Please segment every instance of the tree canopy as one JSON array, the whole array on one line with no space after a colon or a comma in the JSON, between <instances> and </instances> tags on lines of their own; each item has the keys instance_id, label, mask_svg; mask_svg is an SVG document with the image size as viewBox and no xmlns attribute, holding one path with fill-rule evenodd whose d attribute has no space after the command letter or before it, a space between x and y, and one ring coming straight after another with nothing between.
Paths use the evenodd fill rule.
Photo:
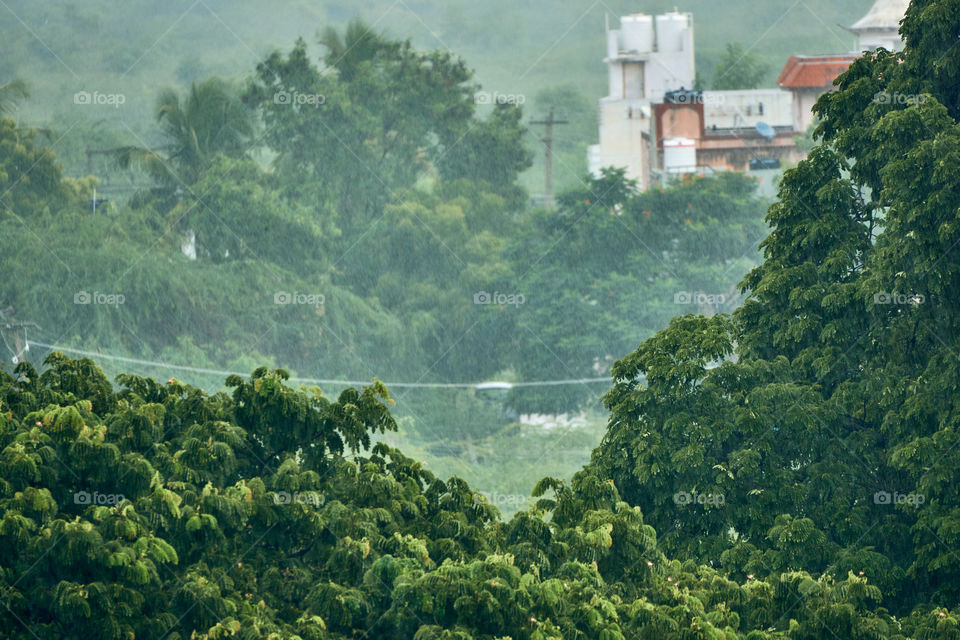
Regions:
<instances>
[{"instance_id":1,"label":"tree canopy","mask_svg":"<svg viewBox=\"0 0 960 640\"><path fill-rule=\"evenodd\" d=\"M819 638L829 630L843 638L906 637L948 638L960 612L935 609L898 622L876 606L882 594L868 579L850 572L836 577L789 570L765 578L729 577L711 567L667 558L639 509L623 501L614 485L584 470L569 483L548 477L533 488L536 505L504 523L485 499L457 477L443 481L400 452L372 440L396 426L389 412L390 393L379 383L329 399L317 389L292 389L283 370L258 369L248 378L230 377L227 392L210 395L183 383L120 375L114 388L95 363L52 354L42 375L25 362L0 378L0 539L6 550L0 562L0 622L7 638L298 638L623 639L630 638Z\"/></svg>"},{"instance_id":2,"label":"tree canopy","mask_svg":"<svg viewBox=\"0 0 960 640\"><path fill-rule=\"evenodd\" d=\"M769 71L769 67L758 54L746 48L739 42L727 43L723 56L716 65L712 89L721 90L757 89L762 81Z\"/></svg>"},{"instance_id":3,"label":"tree canopy","mask_svg":"<svg viewBox=\"0 0 960 640\"><path fill-rule=\"evenodd\" d=\"M924 603L955 604L960 580L957 436L958 273L953 252L957 243L958 117L955 87L944 82L956 64L957 2L913 1L902 26L907 46L900 54L881 50L858 59L817 104L819 144L797 168L786 173L767 218L772 231L763 244L764 260L740 285L748 299L730 316L679 318L614 367L615 386L604 401L612 413L610 429L591 466L601 477L612 479L628 502L640 505L648 522L663 532L664 550L721 566L732 576L769 575L801 567L819 575L862 573L882 591L884 606L901 615ZM679 492L726 497L722 503L682 509L673 498ZM894 104L876 97L886 93L906 96Z\"/></svg>"},{"instance_id":4,"label":"tree canopy","mask_svg":"<svg viewBox=\"0 0 960 640\"><path fill-rule=\"evenodd\" d=\"M620 170L608 169L561 195L556 210L528 210L517 176L529 162L520 108L504 104L478 116L473 77L463 61L446 51L422 51L358 24L323 34L325 56L315 63L303 42L263 60L240 96L215 79L159 98L159 124L170 146L150 152L170 173L153 173L157 188L107 213L89 208L96 179L65 179L41 132L0 120L0 243L6 283L0 307L41 318L66 341L254 371L227 377L220 391L126 373L111 381L96 362L59 353L0 372L0 630L10 639L176 638L552 640L960 639L960 378L960 266L960 96L960 0L913 0L902 25L903 52L876 51L858 59L817 104L816 146L782 179L763 226L752 179L732 173L639 192ZM505 373L533 383L551 367L573 377L610 374L608 430L587 466L568 478L545 477L530 488L531 503L508 520L470 482L429 472L423 461L385 443L401 421L391 390L378 380L328 396L319 387L295 386L276 360L294 364L296 373L370 379L370 370L471 381ZM548 393L534 386L511 397L514 407L548 410L581 408L591 391ZM478 435L439 392L434 399L447 440ZM88 291L121 293L130 305L84 305ZM262 138L273 162L260 164L246 146ZM291 290L312 303L290 305Z\"/></svg>"}]
</instances>

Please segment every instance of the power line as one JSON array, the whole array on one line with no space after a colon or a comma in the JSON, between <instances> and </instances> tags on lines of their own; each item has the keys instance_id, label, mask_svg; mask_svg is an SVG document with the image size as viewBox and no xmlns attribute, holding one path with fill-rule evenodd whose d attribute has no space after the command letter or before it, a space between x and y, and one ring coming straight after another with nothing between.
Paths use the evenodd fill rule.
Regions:
<instances>
[{"instance_id":1,"label":"power line","mask_svg":"<svg viewBox=\"0 0 960 640\"><path fill-rule=\"evenodd\" d=\"M24 351L29 350L29 342L27 336L27 328L39 328L38 324L31 322L18 322L14 319L7 321L5 315L0 312L3 322L0 326L0 337L7 348L13 354L12 361L15 365L24 360ZM4 335L4 330L13 331L13 338L15 345L15 350L11 348Z\"/></svg>"},{"instance_id":2,"label":"power line","mask_svg":"<svg viewBox=\"0 0 960 640\"><path fill-rule=\"evenodd\" d=\"M249 373L193 367L162 362L151 361L77 349L33 341L29 341L28 345L89 357L196 373L223 376L236 375L245 376ZM561 386L578 384L611 383L610 378L584 378L575 379L503 383L515 387ZM479 383L421 383L399 382L383 382L387 387L400 388L475 388ZM311 384L330 384L350 386L360 386L369 385L371 381L358 381L291 377L289 381Z\"/></svg>"}]
</instances>

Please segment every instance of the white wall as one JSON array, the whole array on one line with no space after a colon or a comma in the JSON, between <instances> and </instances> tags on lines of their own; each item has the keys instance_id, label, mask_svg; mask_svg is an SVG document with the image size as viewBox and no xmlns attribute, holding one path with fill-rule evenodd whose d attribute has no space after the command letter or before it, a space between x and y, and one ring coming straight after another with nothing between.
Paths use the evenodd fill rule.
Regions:
<instances>
[{"instance_id":1,"label":"white wall","mask_svg":"<svg viewBox=\"0 0 960 640\"><path fill-rule=\"evenodd\" d=\"M644 100L629 101L606 98L600 101L600 144L592 146L588 152L588 169L595 176L599 176L600 169L611 166L626 169L627 177L638 180L643 187L647 186L650 139L652 122L649 102Z\"/></svg>"},{"instance_id":2,"label":"white wall","mask_svg":"<svg viewBox=\"0 0 960 640\"><path fill-rule=\"evenodd\" d=\"M774 126L794 126L794 97L792 92L781 89L755 89L757 90L703 91L704 114L705 128L709 131L714 124L719 128L744 127L752 127L761 122Z\"/></svg>"}]
</instances>

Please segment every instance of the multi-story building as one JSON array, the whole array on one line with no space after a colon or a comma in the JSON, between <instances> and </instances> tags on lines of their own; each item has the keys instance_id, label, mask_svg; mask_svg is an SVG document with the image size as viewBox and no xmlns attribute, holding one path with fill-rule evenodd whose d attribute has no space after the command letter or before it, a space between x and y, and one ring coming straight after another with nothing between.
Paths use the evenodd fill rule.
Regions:
<instances>
[{"instance_id":1,"label":"multi-story building","mask_svg":"<svg viewBox=\"0 0 960 640\"><path fill-rule=\"evenodd\" d=\"M607 29L608 96L599 101L599 144L589 148L588 157L589 170L597 175L602 167L625 167L627 176L646 188L650 180L653 103L662 101L666 92L684 87L692 87L695 76L693 18L691 13L673 12L656 16L637 14L621 17L619 30Z\"/></svg>"}]
</instances>

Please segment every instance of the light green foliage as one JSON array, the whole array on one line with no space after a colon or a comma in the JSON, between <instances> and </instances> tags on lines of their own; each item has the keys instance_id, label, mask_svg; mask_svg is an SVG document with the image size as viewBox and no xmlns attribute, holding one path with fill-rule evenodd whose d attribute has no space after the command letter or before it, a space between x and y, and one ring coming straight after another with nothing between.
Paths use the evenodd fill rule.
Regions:
<instances>
[{"instance_id":1,"label":"light green foliage","mask_svg":"<svg viewBox=\"0 0 960 640\"><path fill-rule=\"evenodd\" d=\"M396 426L385 406L388 391L377 383L361 391L346 390L334 402L285 386L286 372L258 369L248 378L230 377L233 394L209 395L184 384L121 374L115 390L92 362L53 355L41 375L24 363L11 375L0 372L0 398L6 411L0 436L0 540L7 551L0 562L4 603L0 623L9 638L167 637L223 637L347 639L361 633L383 639L430 638L815 638L830 628L853 638L880 637L898 624L883 612L871 613L881 594L866 578L850 575L842 580L791 571L760 581L733 582L709 567L666 559L639 509L622 502L614 484L582 471L569 484L547 477L534 488L539 502L505 523L458 477L443 481L400 452L380 443L368 449L370 436ZM910 623L921 628L955 618L918 615Z\"/></svg>"}]
</instances>

